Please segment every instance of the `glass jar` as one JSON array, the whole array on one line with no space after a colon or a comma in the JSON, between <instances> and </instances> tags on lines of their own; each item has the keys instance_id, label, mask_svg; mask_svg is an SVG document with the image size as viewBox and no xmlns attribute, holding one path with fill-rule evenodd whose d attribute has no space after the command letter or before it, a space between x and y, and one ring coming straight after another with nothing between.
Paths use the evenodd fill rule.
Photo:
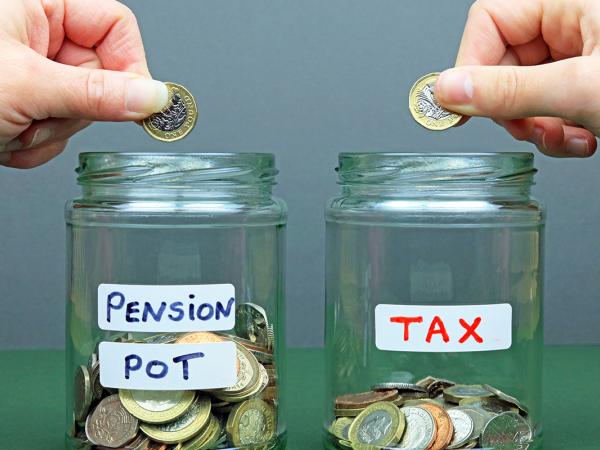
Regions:
<instances>
[{"instance_id":1,"label":"glass jar","mask_svg":"<svg viewBox=\"0 0 600 450\"><path fill-rule=\"evenodd\" d=\"M541 398L543 338L542 297L544 209L529 196L534 176L533 155L526 153L468 154L433 154L349 153L340 155L338 168L342 194L330 202L327 210L326 311L326 393L325 446L329 449L443 449L448 448L541 449Z\"/></svg>"},{"instance_id":2,"label":"glass jar","mask_svg":"<svg viewBox=\"0 0 600 450\"><path fill-rule=\"evenodd\" d=\"M77 173L83 196L67 205L66 219L68 228L67 367L67 448L72 449L239 449L285 449L285 426L281 390L284 384L284 232L287 206L271 194L277 172L272 154L191 154L83 153Z\"/></svg>"}]
</instances>

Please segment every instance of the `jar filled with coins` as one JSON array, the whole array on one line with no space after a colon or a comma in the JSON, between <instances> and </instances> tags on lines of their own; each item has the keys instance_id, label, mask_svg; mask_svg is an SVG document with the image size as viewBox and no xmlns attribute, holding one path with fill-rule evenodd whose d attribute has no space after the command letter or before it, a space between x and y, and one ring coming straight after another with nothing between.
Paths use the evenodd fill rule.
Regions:
<instances>
[{"instance_id":1,"label":"jar filled with coins","mask_svg":"<svg viewBox=\"0 0 600 450\"><path fill-rule=\"evenodd\" d=\"M531 196L534 174L533 155L525 153L455 154L341 153L338 170L342 193L330 202L327 210L326 417L323 425L326 449L412 449L429 450L458 449L541 449L541 397L543 334L542 323L543 234L544 210Z\"/></svg>"},{"instance_id":2,"label":"jar filled with coins","mask_svg":"<svg viewBox=\"0 0 600 450\"><path fill-rule=\"evenodd\" d=\"M208 449L285 449L284 399L281 394L284 383L284 232L287 206L271 194L277 172L272 154L207 154L83 153L77 173L82 195L67 206L68 246L67 347L67 449L193 450ZM154 125L172 129L164 122Z\"/></svg>"}]
</instances>

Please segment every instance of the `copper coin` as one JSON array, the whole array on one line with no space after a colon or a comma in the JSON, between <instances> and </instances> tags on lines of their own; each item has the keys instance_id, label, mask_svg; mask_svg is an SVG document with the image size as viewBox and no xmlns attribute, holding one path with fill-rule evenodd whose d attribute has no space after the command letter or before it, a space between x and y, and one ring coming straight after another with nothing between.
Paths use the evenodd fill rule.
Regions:
<instances>
[{"instance_id":1,"label":"copper coin","mask_svg":"<svg viewBox=\"0 0 600 450\"><path fill-rule=\"evenodd\" d=\"M398 398L398 391L395 389L384 391L370 391L362 393L352 394L348 394L337 397L335 403L335 407L338 409L354 409L365 408L370 405L382 401L392 402Z\"/></svg>"},{"instance_id":2,"label":"copper coin","mask_svg":"<svg viewBox=\"0 0 600 450\"><path fill-rule=\"evenodd\" d=\"M229 340L226 338L211 332L190 332L178 338L176 341L177 344L189 344L212 343L225 342ZM239 374L240 368L238 360L236 363L236 368Z\"/></svg>"},{"instance_id":3,"label":"copper coin","mask_svg":"<svg viewBox=\"0 0 600 450\"><path fill-rule=\"evenodd\" d=\"M133 416L125 409L121 403L118 395L113 395L103 399L98 405L91 415L86 419L85 429L88 440L93 444L97 446L103 446L111 448L118 448L123 446L137 437L138 433L138 419Z\"/></svg>"},{"instance_id":4,"label":"copper coin","mask_svg":"<svg viewBox=\"0 0 600 450\"><path fill-rule=\"evenodd\" d=\"M226 341L226 339L214 333L208 332L191 332L184 335L178 338L176 342L178 344L183 344L206 343L222 342Z\"/></svg>"},{"instance_id":5,"label":"copper coin","mask_svg":"<svg viewBox=\"0 0 600 450\"><path fill-rule=\"evenodd\" d=\"M262 393L261 398L265 401L272 401L277 400L278 396L278 391L276 386L267 386Z\"/></svg>"},{"instance_id":6,"label":"copper coin","mask_svg":"<svg viewBox=\"0 0 600 450\"><path fill-rule=\"evenodd\" d=\"M436 404L424 402L424 403L419 404L419 407L428 411L433 416L437 426L437 433L434 442L429 446L427 450L441 450L446 448L452 440L454 431L452 421L447 412L440 406Z\"/></svg>"}]
</instances>

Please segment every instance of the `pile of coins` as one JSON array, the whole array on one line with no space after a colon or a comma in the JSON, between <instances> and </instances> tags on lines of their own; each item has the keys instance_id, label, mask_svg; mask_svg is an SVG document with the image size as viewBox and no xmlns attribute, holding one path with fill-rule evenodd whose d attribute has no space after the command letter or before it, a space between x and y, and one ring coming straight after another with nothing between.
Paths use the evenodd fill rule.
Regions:
<instances>
[{"instance_id":1,"label":"pile of coins","mask_svg":"<svg viewBox=\"0 0 600 450\"><path fill-rule=\"evenodd\" d=\"M140 339L130 334L118 336L115 340L121 342L139 342L155 344L187 344L232 341L237 345L237 382L232 387L202 391L167 391L117 390L104 388L100 383L100 365L96 353L92 354L88 363L76 369L74 383L74 410L73 437L76 448L91 450L119 449L124 450L193 450L231 448L258 448L266 450L273 447L277 438L277 375L273 355L275 333L263 308L250 302L236 308L235 334L201 332L160 334Z\"/></svg>"},{"instance_id":2,"label":"pile of coins","mask_svg":"<svg viewBox=\"0 0 600 450\"><path fill-rule=\"evenodd\" d=\"M467 449L479 448L503 450L527 450L532 442L534 432L528 416L528 411L518 400L489 385L463 385L447 380L430 376L414 384L390 382L372 386L371 391L338 396L335 402L335 419L329 429L330 439L337 448L345 449L350 448L363 450L376 448L422 450Z\"/></svg>"}]
</instances>

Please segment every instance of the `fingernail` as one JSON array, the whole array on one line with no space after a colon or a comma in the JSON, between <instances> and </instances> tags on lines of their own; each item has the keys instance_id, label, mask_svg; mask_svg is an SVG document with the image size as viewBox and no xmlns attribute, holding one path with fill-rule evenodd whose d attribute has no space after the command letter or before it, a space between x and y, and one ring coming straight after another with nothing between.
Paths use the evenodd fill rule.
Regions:
<instances>
[{"instance_id":1,"label":"fingernail","mask_svg":"<svg viewBox=\"0 0 600 450\"><path fill-rule=\"evenodd\" d=\"M586 139L575 137L568 139L566 143L565 150L569 153L575 156L585 157L589 156L590 150L588 141Z\"/></svg>"},{"instance_id":2,"label":"fingernail","mask_svg":"<svg viewBox=\"0 0 600 450\"><path fill-rule=\"evenodd\" d=\"M13 153L5 151L0 153L0 165L3 165L9 162Z\"/></svg>"},{"instance_id":3,"label":"fingernail","mask_svg":"<svg viewBox=\"0 0 600 450\"><path fill-rule=\"evenodd\" d=\"M541 127L535 126L537 127L534 127L530 141L531 142L537 146L544 148L545 147L544 138L545 133L543 128Z\"/></svg>"},{"instance_id":4,"label":"fingernail","mask_svg":"<svg viewBox=\"0 0 600 450\"><path fill-rule=\"evenodd\" d=\"M442 73L436 83L436 97L444 103L446 104L457 105L469 104L473 98L473 83L471 75L465 69L449 69Z\"/></svg>"},{"instance_id":5,"label":"fingernail","mask_svg":"<svg viewBox=\"0 0 600 450\"><path fill-rule=\"evenodd\" d=\"M126 106L129 112L148 114L156 113L166 107L169 98L167 86L164 83L154 80L143 78L136 78L129 81L127 85L127 93Z\"/></svg>"},{"instance_id":6,"label":"fingernail","mask_svg":"<svg viewBox=\"0 0 600 450\"><path fill-rule=\"evenodd\" d=\"M47 141L51 138L53 133L50 129L44 128L39 128L34 134L34 135L31 142L28 147L32 148L42 143Z\"/></svg>"}]
</instances>

